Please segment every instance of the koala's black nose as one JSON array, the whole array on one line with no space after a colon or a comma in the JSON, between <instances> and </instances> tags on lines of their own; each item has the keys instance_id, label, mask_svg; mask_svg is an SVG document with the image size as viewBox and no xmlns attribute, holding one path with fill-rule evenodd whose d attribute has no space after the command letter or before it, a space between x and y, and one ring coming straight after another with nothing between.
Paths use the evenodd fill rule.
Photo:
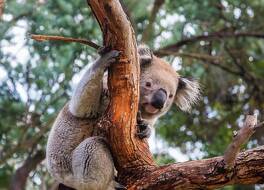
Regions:
<instances>
[{"instance_id":1,"label":"koala's black nose","mask_svg":"<svg viewBox=\"0 0 264 190\"><path fill-rule=\"evenodd\" d=\"M156 91L152 98L151 105L157 109L159 109L163 108L167 98L167 94L165 90L163 89L158 89L160 90Z\"/></svg>"}]
</instances>

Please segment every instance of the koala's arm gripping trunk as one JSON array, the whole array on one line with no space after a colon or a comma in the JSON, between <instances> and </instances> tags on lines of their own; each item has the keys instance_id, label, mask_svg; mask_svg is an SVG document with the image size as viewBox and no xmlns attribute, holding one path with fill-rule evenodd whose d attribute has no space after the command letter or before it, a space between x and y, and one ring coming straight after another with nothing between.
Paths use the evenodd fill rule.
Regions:
<instances>
[{"instance_id":1,"label":"koala's arm gripping trunk","mask_svg":"<svg viewBox=\"0 0 264 190\"><path fill-rule=\"evenodd\" d=\"M108 141L115 161L115 165L118 171L120 182L127 185L135 182L130 179L126 179L127 173L135 176L136 174L140 179L142 172L138 172L139 168L144 169L145 175L152 170L155 166L151 153L149 151L147 143L139 139L135 136L136 132L136 117L138 109L139 91L139 65L136 41L133 29L118 0L88 0L88 3L97 19L103 32L104 46L109 46L113 49L121 51L119 63L113 63L109 73L109 79L110 105L103 121L111 121L102 124L110 126L109 129Z\"/></svg>"}]
</instances>

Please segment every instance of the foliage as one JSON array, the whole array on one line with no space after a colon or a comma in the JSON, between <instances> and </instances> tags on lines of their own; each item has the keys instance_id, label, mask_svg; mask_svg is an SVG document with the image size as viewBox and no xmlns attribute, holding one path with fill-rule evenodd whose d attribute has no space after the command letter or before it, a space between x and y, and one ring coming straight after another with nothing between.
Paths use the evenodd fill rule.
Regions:
<instances>
[{"instance_id":1,"label":"foliage","mask_svg":"<svg viewBox=\"0 0 264 190\"><path fill-rule=\"evenodd\" d=\"M78 73L98 55L92 48L78 44L57 42L38 42L30 40L27 35L31 33L87 38L101 45L102 41L101 32L97 23L85 1L78 0L74 1L59 0L49 1L42 0L34 1L24 1L8 0L5 5L4 13L0 27L0 134L0 189L6 189L10 183L12 174L23 164L26 158L39 150L45 150L45 145L48 132L53 119L72 93L72 89L79 77ZM165 58L176 67L181 69L180 74L184 76L192 76L199 79L202 85L202 97L200 103L189 113L180 112L176 107L161 120L157 129L157 135L172 147L180 147L183 154L187 154L192 160L197 156L192 153L198 150L205 157L221 155L233 137L233 131L238 129L244 119L243 115L250 112L259 113L259 119L263 121L264 99L264 44L260 37L227 37L221 36L208 40L198 40L184 45L175 51L178 55L169 55ZM186 38L190 38L200 35L208 35L214 32L231 33L263 33L264 29L263 20L264 2L260 0L217 0L213 1L205 0L167 0L158 12L149 39L145 42L156 50L169 44L173 44ZM153 1L149 0L135 1L124 0L124 5L134 26L139 42L143 33L149 22ZM31 172L27 185L28 189L50 188L53 182L47 173L44 163L38 165L37 169ZM252 147L263 143L263 138L260 131L254 137L247 147ZM159 163L166 163L174 161L170 156L162 153L157 156ZM243 187L226 187L230 189L240 189ZM190 53L200 55L194 58Z\"/></svg>"}]
</instances>

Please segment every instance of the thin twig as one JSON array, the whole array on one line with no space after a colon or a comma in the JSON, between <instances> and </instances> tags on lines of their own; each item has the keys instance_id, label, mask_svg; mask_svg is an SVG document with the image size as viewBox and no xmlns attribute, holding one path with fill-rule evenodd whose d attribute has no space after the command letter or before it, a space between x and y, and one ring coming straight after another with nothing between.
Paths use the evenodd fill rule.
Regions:
<instances>
[{"instance_id":1,"label":"thin twig","mask_svg":"<svg viewBox=\"0 0 264 190\"><path fill-rule=\"evenodd\" d=\"M240 151L242 145L247 142L250 137L252 136L256 129L257 128L263 125L263 122L257 125L257 117L252 115L248 115L246 118L246 119L243 126L234 137L233 141L232 142L228 147L224 155L224 160L226 165L226 169L231 169L234 167L236 158L238 154Z\"/></svg>"},{"instance_id":2,"label":"thin twig","mask_svg":"<svg viewBox=\"0 0 264 190\"><path fill-rule=\"evenodd\" d=\"M100 46L91 41L84 39L75 38L59 36L45 35L41 35L31 34L30 37L35 40L38 41L42 42L45 41L58 41L71 42L75 42L90 46L91 47L97 50L102 46Z\"/></svg>"}]
</instances>

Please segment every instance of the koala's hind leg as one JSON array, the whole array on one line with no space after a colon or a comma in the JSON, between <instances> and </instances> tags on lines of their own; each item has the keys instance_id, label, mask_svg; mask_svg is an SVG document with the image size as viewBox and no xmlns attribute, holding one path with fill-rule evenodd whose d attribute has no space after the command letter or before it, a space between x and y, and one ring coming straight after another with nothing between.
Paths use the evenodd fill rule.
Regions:
<instances>
[{"instance_id":1,"label":"koala's hind leg","mask_svg":"<svg viewBox=\"0 0 264 190\"><path fill-rule=\"evenodd\" d=\"M79 145L73 152L72 157L72 170L74 178L75 183L74 188L77 188L79 190L115 190L114 171L114 166L111 154L103 138L99 137L90 137L85 140L81 143Z\"/></svg>"},{"instance_id":2,"label":"koala's hind leg","mask_svg":"<svg viewBox=\"0 0 264 190\"><path fill-rule=\"evenodd\" d=\"M77 87L70 101L69 108L70 111L74 116L84 118L84 117L89 118L93 118L97 116L99 107L100 106L100 102L102 90L102 82L105 69L110 66L111 63L115 62L120 53L119 51L113 50L103 54L100 58L95 61L84 75L77 86Z\"/></svg>"}]
</instances>

